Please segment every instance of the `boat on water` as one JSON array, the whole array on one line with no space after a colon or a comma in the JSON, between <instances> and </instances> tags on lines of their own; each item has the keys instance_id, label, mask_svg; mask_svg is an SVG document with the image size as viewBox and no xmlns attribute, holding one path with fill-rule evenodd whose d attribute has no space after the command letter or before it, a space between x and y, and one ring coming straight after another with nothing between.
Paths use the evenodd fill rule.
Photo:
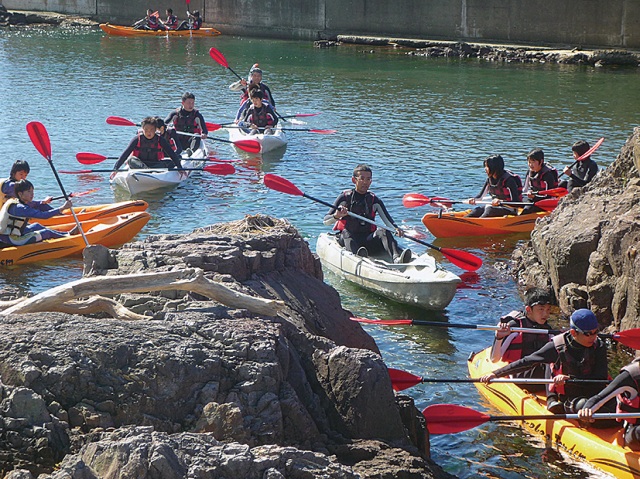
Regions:
<instances>
[{"instance_id":1,"label":"boat on water","mask_svg":"<svg viewBox=\"0 0 640 479\"><path fill-rule=\"evenodd\" d=\"M108 35L129 37L134 36L144 36L187 37L193 36L206 37L212 37L221 35L221 32L213 28L201 28L197 30L144 30L136 29L132 27L126 26L112 25L107 23L105 24L99 24L100 28Z\"/></svg>"},{"instance_id":2,"label":"boat on water","mask_svg":"<svg viewBox=\"0 0 640 479\"><path fill-rule=\"evenodd\" d=\"M78 233L67 237L46 240L36 243L19 246L6 245L0 249L0 267L50 260L81 254L86 246L82 235ZM151 215L144 211L138 211L125 214L83 221L81 223L85 236L90 244L98 244L108 247L116 247L128 242L147 224ZM76 226L76 222L55 225L55 229L61 231L70 231Z\"/></svg>"},{"instance_id":3,"label":"boat on water","mask_svg":"<svg viewBox=\"0 0 640 479\"><path fill-rule=\"evenodd\" d=\"M640 453L623 446L623 427L605 429L581 428L576 420L523 420L524 427L536 435L540 435L551 441L574 458L587 461L597 468L611 474L618 479L640 479ZM511 383L497 383L489 384L475 383L480 393L495 407L506 415L550 415L546 408L546 397L530 393L516 385ZM479 378L507 364L502 362L492 363L490 359L490 347L471 356L468 363L470 378Z\"/></svg>"},{"instance_id":4,"label":"boat on water","mask_svg":"<svg viewBox=\"0 0 640 479\"><path fill-rule=\"evenodd\" d=\"M280 149L286 147L288 141L285 130L284 132L281 127L277 126L273 134L258 134L252 135L245 133L241 128L227 128L229 135L229 141L250 140L255 140L259 142L261 146L261 153L264 153Z\"/></svg>"},{"instance_id":5,"label":"boat on water","mask_svg":"<svg viewBox=\"0 0 640 479\"><path fill-rule=\"evenodd\" d=\"M422 221L426 228L437 238L443 238L463 236L476 236L503 235L517 233L531 233L538 219L547 216L551 212L544 211L521 216L513 215L485 218L477 218L465 217L471 210L448 212L428 213L423 216Z\"/></svg>"},{"instance_id":6,"label":"boat on water","mask_svg":"<svg viewBox=\"0 0 640 479\"><path fill-rule=\"evenodd\" d=\"M447 307L454 297L457 287L461 280L458 276L440 267L432 256L425 254L413 259L410 263L398 264L382 259L371 257L366 258L358 256L343 248L338 243L335 235L324 233L319 235L316 247L316 251L325 267L348 280L368 290L393 300L431 310L441 310Z\"/></svg>"},{"instance_id":7,"label":"boat on water","mask_svg":"<svg viewBox=\"0 0 640 479\"><path fill-rule=\"evenodd\" d=\"M80 222L97 219L101 219L119 215L141 211L145 211L148 207L148 203L143 200L132 200L115 203L94 205L82 207L74 207L73 209L77 217ZM30 221L49 227L53 227L54 225L74 223L74 218L70 209L63 211L63 214L46 219L33 219Z\"/></svg>"},{"instance_id":8,"label":"boat on water","mask_svg":"<svg viewBox=\"0 0 640 479\"><path fill-rule=\"evenodd\" d=\"M121 188L125 190L132 195L163 188L175 187L189 178L194 170L183 171L182 173L175 169L161 168L135 169L131 169L127 166L119 170L116 174L110 181L113 186ZM207 149L204 141L201 141L201 147L193 152L189 157L186 152L182 152L181 166L186 169L203 168L206 164L207 154Z\"/></svg>"}]
</instances>

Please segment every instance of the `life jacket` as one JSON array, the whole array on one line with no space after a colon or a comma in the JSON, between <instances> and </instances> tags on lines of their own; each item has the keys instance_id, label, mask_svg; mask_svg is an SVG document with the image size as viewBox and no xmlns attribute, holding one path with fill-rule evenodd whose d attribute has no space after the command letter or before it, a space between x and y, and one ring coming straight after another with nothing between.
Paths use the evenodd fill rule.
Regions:
<instances>
[{"instance_id":1,"label":"life jacket","mask_svg":"<svg viewBox=\"0 0 640 479\"><path fill-rule=\"evenodd\" d=\"M518 332L514 338L510 343L507 349L502 356L502 360L510 363L520 359L525 356L538 350L548 342L551 335L535 334ZM519 322L517 327L524 328L531 328L530 321L522 311L513 311L499 320L502 322L508 322L512 320Z\"/></svg>"},{"instance_id":2,"label":"life jacket","mask_svg":"<svg viewBox=\"0 0 640 479\"><path fill-rule=\"evenodd\" d=\"M263 102L265 101L269 103L269 104L273 106L273 102L270 94L270 90L266 86L264 83L260 82L258 85L263 94ZM241 105L245 101L249 99L248 92L250 85L249 83L248 87L243 90L240 101Z\"/></svg>"},{"instance_id":3,"label":"life jacket","mask_svg":"<svg viewBox=\"0 0 640 479\"><path fill-rule=\"evenodd\" d=\"M571 333L567 332L553 337L553 342L558 354L558 360L550 365L552 378L561 374L573 377L581 378L585 378L594 370L596 363L595 346L596 342L593 347L585 348L585 356L581 363L569 353L566 341L566 335ZM566 394L564 385L551 384L549 389L562 395Z\"/></svg>"},{"instance_id":4,"label":"life jacket","mask_svg":"<svg viewBox=\"0 0 640 479\"><path fill-rule=\"evenodd\" d=\"M164 152L159 142L160 136L156 134L153 139L149 140L141 133L139 133L137 144L132 153L132 155L144 162L149 161L161 161L164 157Z\"/></svg>"},{"instance_id":5,"label":"life jacket","mask_svg":"<svg viewBox=\"0 0 640 479\"><path fill-rule=\"evenodd\" d=\"M517 175L508 170L505 170L500 178L499 177L494 185L491 177L489 180L489 186L488 191L491 196L502 200L521 201L523 186L521 178ZM517 184L519 198L511 198L511 190L506 185L507 181L513 176Z\"/></svg>"},{"instance_id":6,"label":"life jacket","mask_svg":"<svg viewBox=\"0 0 640 479\"><path fill-rule=\"evenodd\" d=\"M29 218L12 215L8 212L11 206L19 203L18 198L9 198L4 204L0 210L0 233L5 235L22 236L23 230L28 225Z\"/></svg>"},{"instance_id":7,"label":"life jacket","mask_svg":"<svg viewBox=\"0 0 640 479\"><path fill-rule=\"evenodd\" d=\"M273 115L270 110L267 106L263 104L263 106L259 108L254 107L253 105L248 108L246 112L246 120L252 123L261 128L273 126L274 122Z\"/></svg>"},{"instance_id":8,"label":"life jacket","mask_svg":"<svg viewBox=\"0 0 640 479\"><path fill-rule=\"evenodd\" d=\"M177 114L173 121L174 126L176 130L188 133L200 134L202 131L197 121L198 110L194 109L190 112L188 112L181 107L176 109Z\"/></svg>"},{"instance_id":9,"label":"life jacket","mask_svg":"<svg viewBox=\"0 0 640 479\"><path fill-rule=\"evenodd\" d=\"M155 15L150 15L148 18L147 23L148 27L153 30L158 30L160 26L159 25L158 17Z\"/></svg>"},{"instance_id":10,"label":"life jacket","mask_svg":"<svg viewBox=\"0 0 640 479\"><path fill-rule=\"evenodd\" d=\"M368 192L364 197L364 201L354 201L355 195L354 196L355 189L345 190L343 193L347 201L347 206L349 211L375 221L375 212L373 208L375 197L374 193ZM346 216L336 222L333 229L339 231L346 229L353 232L375 232L376 226L362 221L350 216Z\"/></svg>"},{"instance_id":11,"label":"life jacket","mask_svg":"<svg viewBox=\"0 0 640 479\"><path fill-rule=\"evenodd\" d=\"M617 402L616 411L619 413L635 413L640 411L640 393L635 396L632 399L627 391L617 395ZM622 368L622 371L627 371L634 382L636 391L640 392L640 360L636 359L630 364ZM631 424L636 424L638 419L636 418L630 418L623 420ZM622 419L618 419L618 421L622 421Z\"/></svg>"},{"instance_id":12,"label":"life jacket","mask_svg":"<svg viewBox=\"0 0 640 479\"><path fill-rule=\"evenodd\" d=\"M177 145L174 139L172 132L173 130L166 128L165 131L164 137L170 145L173 151L177 151Z\"/></svg>"},{"instance_id":13,"label":"life jacket","mask_svg":"<svg viewBox=\"0 0 640 479\"><path fill-rule=\"evenodd\" d=\"M541 191L557 187L558 183L558 173L555 168L550 166L545 163L542 167L540 171L535 174L530 176L530 186L531 190L536 191ZM550 183L544 180L545 176L547 176L549 172L553 177L553 181Z\"/></svg>"},{"instance_id":14,"label":"life jacket","mask_svg":"<svg viewBox=\"0 0 640 479\"><path fill-rule=\"evenodd\" d=\"M168 15L167 20L166 19L165 24L169 29L174 30L178 27L178 19L176 15Z\"/></svg>"}]
</instances>

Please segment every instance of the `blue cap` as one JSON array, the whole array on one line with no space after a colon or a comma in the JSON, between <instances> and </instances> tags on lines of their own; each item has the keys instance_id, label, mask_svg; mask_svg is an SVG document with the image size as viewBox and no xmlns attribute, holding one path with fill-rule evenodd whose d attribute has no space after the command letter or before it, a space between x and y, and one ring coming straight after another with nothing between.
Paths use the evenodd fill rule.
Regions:
<instances>
[{"instance_id":1,"label":"blue cap","mask_svg":"<svg viewBox=\"0 0 640 479\"><path fill-rule=\"evenodd\" d=\"M586 332L595 330L599 328L598 320L595 315L591 310L582 308L575 311L571 316L570 321L570 325L572 329L575 329L581 332Z\"/></svg>"}]
</instances>

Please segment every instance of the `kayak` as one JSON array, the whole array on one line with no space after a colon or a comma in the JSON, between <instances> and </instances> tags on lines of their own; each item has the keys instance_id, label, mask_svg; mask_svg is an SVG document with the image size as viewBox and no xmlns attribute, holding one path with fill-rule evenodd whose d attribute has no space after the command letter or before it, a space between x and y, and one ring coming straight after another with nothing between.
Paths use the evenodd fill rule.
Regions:
<instances>
[{"instance_id":1,"label":"kayak","mask_svg":"<svg viewBox=\"0 0 640 479\"><path fill-rule=\"evenodd\" d=\"M117 172L113 179L110 180L112 185L128 191L131 195L163 188L175 187L190 177L193 171L186 171L181 173L175 169L160 168L138 169L130 169L126 166ZM194 151L190 157L183 151L181 163L183 168L204 168L207 155L207 149L203 140L201 146L198 150Z\"/></svg>"},{"instance_id":2,"label":"kayak","mask_svg":"<svg viewBox=\"0 0 640 479\"><path fill-rule=\"evenodd\" d=\"M20 246L7 246L0 249L0 267L16 265L34 262L51 260L69 256L81 254L85 247L85 243L81 234L76 234L67 237L45 240L41 242ZM98 244L108 247L114 247L119 246L131 240L147 223L151 217L150 213L139 211L121 215L81 222L86 237L90 244ZM75 223L56 225L55 229L61 231L69 231L76 227Z\"/></svg>"},{"instance_id":3,"label":"kayak","mask_svg":"<svg viewBox=\"0 0 640 479\"><path fill-rule=\"evenodd\" d=\"M160 30L156 31L150 30L140 30L127 26L111 25L107 23L99 25L102 30L109 35L130 37L131 36L169 36L174 37L194 36L211 37L221 35L221 32L213 28L201 28L197 30Z\"/></svg>"},{"instance_id":4,"label":"kayak","mask_svg":"<svg viewBox=\"0 0 640 479\"><path fill-rule=\"evenodd\" d=\"M335 235L324 233L319 235L316 247L316 251L320 258L323 266L346 279L366 289L398 302L417 306L431 310L442 310L449 304L455 295L457 286L461 281L459 277L437 265L436 261L432 256L425 254L414 259L409 263L397 264L374 257L364 258L356 255L342 248L338 243Z\"/></svg>"},{"instance_id":5,"label":"kayak","mask_svg":"<svg viewBox=\"0 0 640 479\"><path fill-rule=\"evenodd\" d=\"M582 429L575 420L527 420L522 423L526 429L537 435L542 435L573 457L586 461L619 479L640 478L640 452L635 452L623 446L623 428L592 429ZM551 414L546 410L546 397L534 395L512 383L495 383L487 385L480 383L476 383L479 392L495 407L506 415L542 415ZM480 378L507 363L492 363L489 358L490 347L472 356L469 360L468 366L471 378Z\"/></svg>"},{"instance_id":6,"label":"kayak","mask_svg":"<svg viewBox=\"0 0 640 479\"><path fill-rule=\"evenodd\" d=\"M551 213L546 211L520 216L510 215L506 216L485 218L471 218L465 217L471 210L466 211L434 213L428 213L423 216L422 221L428 230L437 238L443 238L461 236L473 236L500 235L518 233L530 233L533 229L537 220L550 214Z\"/></svg>"},{"instance_id":7,"label":"kayak","mask_svg":"<svg viewBox=\"0 0 640 479\"><path fill-rule=\"evenodd\" d=\"M148 207L148 202L141 200L133 200L109 204L101 204L83 207L73 207L74 211L79 221L84 221L94 219L100 219L140 211L145 211ZM70 209L63 210L63 215L59 215L46 219L32 219L32 221L48 227L61 224L70 223L75 221Z\"/></svg>"},{"instance_id":8,"label":"kayak","mask_svg":"<svg viewBox=\"0 0 640 479\"><path fill-rule=\"evenodd\" d=\"M274 134L270 135L260 134L252 135L245 133L241 128L227 128L229 135L229 141L250 140L255 140L259 142L261 146L261 153L264 153L286 147L288 140L285 132L280 127L276 127Z\"/></svg>"}]
</instances>

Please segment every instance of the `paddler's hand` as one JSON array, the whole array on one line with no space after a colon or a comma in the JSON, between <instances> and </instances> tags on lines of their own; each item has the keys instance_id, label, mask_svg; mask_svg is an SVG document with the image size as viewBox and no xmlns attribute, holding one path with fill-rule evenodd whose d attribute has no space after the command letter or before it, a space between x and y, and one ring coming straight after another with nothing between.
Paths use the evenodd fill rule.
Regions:
<instances>
[{"instance_id":1,"label":"paddler's hand","mask_svg":"<svg viewBox=\"0 0 640 479\"><path fill-rule=\"evenodd\" d=\"M60 211L62 211L66 209L70 209L72 207L72 203L71 200L66 200L65 202L60 209Z\"/></svg>"},{"instance_id":2,"label":"paddler's hand","mask_svg":"<svg viewBox=\"0 0 640 479\"><path fill-rule=\"evenodd\" d=\"M577 414L578 414L579 418L580 421L588 423L592 423L595 422L595 418L594 420L592 416L594 412L590 409L583 408L585 409L580 409Z\"/></svg>"},{"instance_id":3,"label":"paddler's hand","mask_svg":"<svg viewBox=\"0 0 640 479\"><path fill-rule=\"evenodd\" d=\"M566 166L565 166L563 170L563 174L568 175L566 176L571 176L572 174L572 169L570 167Z\"/></svg>"},{"instance_id":4,"label":"paddler's hand","mask_svg":"<svg viewBox=\"0 0 640 479\"><path fill-rule=\"evenodd\" d=\"M498 325L500 329L496 331L495 335L496 339L503 339L511 334L511 329L508 323L504 323L502 322Z\"/></svg>"},{"instance_id":5,"label":"paddler's hand","mask_svg":"<svg viewBox=\"0 0 640 479\"><path fill-rule=\"evenodd\" d=\"M502 202L500 199L494 198L491 203L492 206L500 206Z\"/></svg>"},{"instance_id":6,"label":"paddler's hand","mask_svg":"<svg viewBox=\"0 0 640 479\"><path fill-rule=\"evenodd\" d=\"M114 170L110 175L110 180L113 180L115 177L117 173L118 172Z\"/></svg>"},{"instance_id":7,"label":"paddler's hand","mask_svg":"<svg viewBox=\"0 0 640 479\"><path fill-rule=\"evenodd\" d=\"M52 202L53 198L54 197L49 196L40 202L43 204L48 204Z\"/></svg>"},{"instance_id":8,"label":"paddler's hand","mask_svg":"<svg viewBox=\"0 0 640 479\"><path fill-rule=\"evenodd\" d=\"M496 377L497 376L493 373L490 373L490 374L480 377L480 382L487 384L491 382L491 380L495 379Z\"/></svg>"},{"instance_id":9,"label":"paddler's hand","mask_svg":"<svg viewBox=\"0 0 640 479\"><path fill-rule=\"evenodd\" d=\"M208 133L202 133L201 136L202 139L206 139L208 135L206 134Z\"/></svg>"},{"instance_id":10,"label":"paddler's hand","mask_svg":"<svg viewBox=\"0 0 640 479\"><path fill-rule=\"evenodd\" d=\"M560 374L561 375L554 376L553 378L554 384L559 385L563 385L566 381L570 379L570 377L569 376Z\"/></svg>"},{"instance_id":11,"label":"paddler's hand","mask_svg":"<svg viewBox=\"0 0 640 479\"><path fill-rule=\"evenodd\" d=\"M334 218L336 218L338 220L342 219L347 216L348 216L348 211L346 207L340 205L334 214Z\"/></svg>"},{"instance_id":12,"label":"paddler's hand","mask_svg":"<svg viewBox=\"0 0 640 479\"><path fill-rule=\"evenodd\" d=\"M404 230L403 230L400 228L396 228L396 235L399 237L404 237Z\"/></svg>"},{"instance_id":13,"label":"paddler's hand","mask_svg":"<svg viewBox=\"0 0 640 479\"><path fill-rule=\"evenodd\" d=\"M469 205L474 205L476 204L476 200L475 198L471 198L467 201Z\"/></svg>"},{"instance_id":14,"label":"paddler's hand","mask_svg":"<svg viewBox=\"0 0 640 479\"><path fill-rule=\"evenodd\" d=\"M532 199L536 196L535 193L531 192L530 192L528 193L527 194L528 198Z\"/></svg>"}]
</instances>

